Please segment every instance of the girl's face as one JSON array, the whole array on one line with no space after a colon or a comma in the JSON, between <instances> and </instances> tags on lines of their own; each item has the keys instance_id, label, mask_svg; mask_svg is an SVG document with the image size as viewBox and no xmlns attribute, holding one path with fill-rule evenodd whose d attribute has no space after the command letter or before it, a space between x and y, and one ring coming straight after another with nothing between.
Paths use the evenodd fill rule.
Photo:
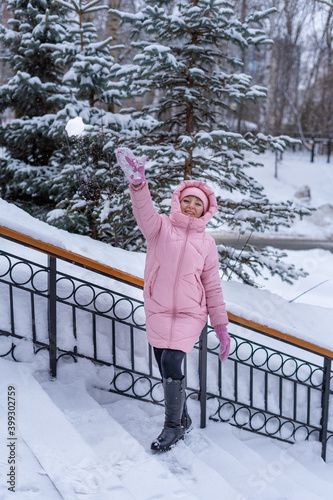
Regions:
<instances>
[{"instance_id":1,"label":"girl's face","mask_svg":"<svg viewBox=\"0 0 333 500\"><path fill-rule=\"evenodd\" d=\"M203 203L198 197L194 196L185 196L181 201L180 203L181 209L182 214L189 216L195 217L196 218L200 218L203 213L204 209Z\"/></svg>"}]
</instances>

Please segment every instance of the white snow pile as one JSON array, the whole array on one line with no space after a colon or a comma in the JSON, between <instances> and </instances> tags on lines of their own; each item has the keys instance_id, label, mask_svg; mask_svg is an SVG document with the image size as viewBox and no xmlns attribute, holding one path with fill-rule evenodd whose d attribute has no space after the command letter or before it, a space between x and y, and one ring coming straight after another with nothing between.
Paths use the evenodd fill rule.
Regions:
<instances>
[{"instance_id":1,"label":"white snow pile","mask_svg":"<svg viewBox=\"0 0 333 500\"><path fill-rule=\"evenodd\" d=\"M6 202L0 198L0 226L4 226L25 235L44 242L91 259L103 264L120 269L122 271L141 277L143 277L143 270L145 258L145 254L129 252L106 244L92 239L88 237L69 233L36 219L14 205Z\"/></svg>"},{"instance_id":2,"label":"white snow pile","mask_svg":"<svg viewBox=\"0 0 333 500\"><path fill-rule=\"evenodd\" d=\"M333 332L332 328L333 320L333 308L329 308L300 303L291 303L279 295L236 282L231 281L222 283L222 287L227 305L227 310L232 313L245 319L261 324L324 348L333 351Z\"/></svg>"}]
</instances>

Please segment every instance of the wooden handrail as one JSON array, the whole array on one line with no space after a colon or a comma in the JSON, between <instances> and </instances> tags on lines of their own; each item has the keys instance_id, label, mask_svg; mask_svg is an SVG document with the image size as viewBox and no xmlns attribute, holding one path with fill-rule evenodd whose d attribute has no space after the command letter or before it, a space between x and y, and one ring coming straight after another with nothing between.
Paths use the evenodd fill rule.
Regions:
<instances>
[{"instance_id":1,"label":"wooden handrail","mask_svg":"<svg viewBox=\"0 0 333 500\"><path fill-rule=\"evenodd\" d=\"M111 267L70 251L62 249L56 246L31 237L11 229L4 226L0 226L0 234L7 238L47 254L58 257L67 261L78 264L85 268L102 273L119 280L127 282L138 288L143 288L144 284L144 280L138 277ZM230 321L249 328L253 330L266 335L289 343L318 354L333 359L333 351L316 345L308 341L296 337L292 335L283 333L269 327L241 317L228 312L228 316Z\"/></svg>"},{"instance_id":2,"label":"wooden handrail","mask_svg":"<svg viewBox=\"0 0 333 500\"><path fill-rule=\"evenodd\" d=\"M56 246L31 237L8 228L4 226L0 226L0 234L9 239L15 241L22 243L24 245L50 255L55 256L70 262L78 264L85 268L102 273L123 281L129 282L136 287L143 288L144 283L143 279L133 275L104 264L97 262L92 259L67 250L62 249Z\"/></svg>"},{"instance_id":3,"label":"wooden handrail","mask_svg":"<svg viewBox=\"0 0 333 500\"><path fill-rule=\"evenodd\" d=\"M271 337L281 340L326 357L333 358L333 351L316 345L310 342L296 337L292 335L283 333L277 330L271 328L265 325L260 324L250 320L245 319L228 312L228 317L230 321L249 328L253 330Z\"/></svg>"}]
</instances>

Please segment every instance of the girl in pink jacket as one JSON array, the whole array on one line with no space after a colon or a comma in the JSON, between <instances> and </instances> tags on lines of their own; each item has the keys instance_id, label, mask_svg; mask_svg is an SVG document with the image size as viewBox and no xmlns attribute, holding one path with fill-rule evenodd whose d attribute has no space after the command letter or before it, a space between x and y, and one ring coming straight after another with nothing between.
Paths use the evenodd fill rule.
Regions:
<instances>
[{"instance_id":1,"label":"girl in pink jacket","mask_svg":"<svg viewBox=\"0 0 333 500\"><path fill-rule=\"evenodd\" d=\"M229 357L230 341L226 327L228 320L220 282L218 254L214 239L205 232L206 225L216 212L217 206L215 195L205 182L191 180L183 181L176 189L172 195L170 216L158 214L153 205L148 186L144 176L145 157L137 159L128 148L119 148L116 154L119 163L130 183L130 192L134 213L139 227L147 241L147 251L144 278L144 305L146 317L146 330L149 343L153 346L155 356L162 376L165 400L165 421L163 430L151 446L152 451L166 451L180 439L184 439L184 433L192 424L186 408L185 382L182 370L182 363L186 353L191 351L207 321L207 313L220 343L220 357L222 361Z\"/></svg>"}]
</instances>

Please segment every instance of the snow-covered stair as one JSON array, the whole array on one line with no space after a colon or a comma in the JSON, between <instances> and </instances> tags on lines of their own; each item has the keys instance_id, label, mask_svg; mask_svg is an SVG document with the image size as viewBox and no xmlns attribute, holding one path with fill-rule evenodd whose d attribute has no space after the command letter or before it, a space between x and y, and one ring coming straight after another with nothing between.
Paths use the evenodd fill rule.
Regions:
<instances>
[{"instance_id":1,"label":"snow-covered stair","mask_svg":"<svg viewBox=\"0 0 333 500\"><path fill-rule=\"evenodd\" d=\"M147 450L111 416L107 410L98 404L94 398L89 395L85 387L84 380L79 378L67 384L58 380L50 382L43 382L42 386L54 402L64 413L67 419L94 451L100 462L99 471L102 476L112 470L132 496L133 500L169 500L173 499L186 500L196 500L197 497L188 492L174 474L160 462L156 458L151 452ZM111 500L115 499L112 492L107 499ZM100 493L96 494L96 500L100 499Z\"/></svg>"},{"instance_id":2,"label":"snow-covered stair","mask_svg":"<svg viewBox=\"0 0 333 500\"><path fill-rule=\"evenodd\" d=\"M265 472L267 477L272 481L273 478L280 479L285 484L287 480L291 478L298 486L318 496L322 499L328 500L333 498L333 493L327 494L329 490L333 492L333 481L332 466L324 463L321 457L321 443L316 441L308 442L300 442L294 445L290 445L276 440L269 440L265 437L256 436L243 432L237 433L246 444L248 448L251 448L265 460L266 464ZM307 498L305 494L302 498Z\"/></svg>"},{"instance_id":3,"label":"snow-covered stair","mask_svg":"<svg viewBox=\"0 0 333 500\"><path fill-rule=\"evenodd\" d=\"M7 445L8 442L6 434L7 424L7 412L1 405L0 410L0 438L0 498L3 500L14 498L19 498L23 500L36 500L37 498L51 500L61 500L62 497L51 480L26 443L20 435L16 447L17 454L15 468L16 466L16 483L15 492L8 490L11 484L7 483L10 464L8 464L9 455Z\"/></svg>"},{"instance_id":4,"label":"snow-covered stair","mask_svg":"<svg viewBox=\"0 0 333 500\"><path fill-rule=\"evenodd\" d=\"M185 438L185 442L180 443L166 454L158 455L158 459L180 478L184 485L200 498L237 500L329 500L333 498L333 484L332 467L327 465L320 459L320 443L306 443L291 445L236 429L227 424L209 422L206 429L194 428ZM163 423L163 408L131 400L126 403L117 401L107 405L109 412L127 428L140 443L148 445L149 441L159 430ZM317 457L317 471L313 471L313 456ZM308 451L309 459L306 464L304 449ZM198 418L195 406L191 406L194 416ZM300 463L300 457L303 457L304 464ZM317 450L309 450L314 445Z\"/></svg>"},{"instance_id":5,"label":"snow-covered stair","mask_svg":"<svg viewBox=\"0 0 333 500\"><path fill-rule=\"evenodd\" d=\"M0 359L0 380L2 435L5 439L0 440L10 442L7 435L7 409L8 387L15 387L15 397L16 403L15 418L16 436L15 445L16 473L15 492L21 500L28 498L62 498L68 500L83 498L88 500L97 498L105 500L133 500L133 497L110 467L105 466L93 450L84 440L58 407L53 402L33 376L31 365L23 363L16 363ZM34 460L38 462L41 475L47 475L54 488L49 484L45 485L46 491L40 491L40 479L34 487L32 482L22 486L22 475L25 479L28 473L26 469L32 466L30 460L26 462L24 457L29 452L34 456ZM10 498L13 493L8 490L8 485L1 481L1 498ZM9 472L8 460L4 455L2 446L1 462L2 468Z\"/></svg>"},{"instance_id":6,"label":"snow-covered stair","mask_svg":"<svg viewBox=\"0 0 333 500\"><path fill-rule=\"evenodd\" d=\"M256 436L247 432L231 428L228 424L216 424L212 423L202 432L203 436L217 447L233 456L248 469L248 473L242 477L244 499L280 499L287 500L302 498L302 500L317 500L326 498L327 488L322 488L321 480L309 471L303 471L302 481L298 481L294 471L295 459L291 454L293 445L284 444L280 448L275 440L265 437Z\"/></svg>"},{"instance_id":7,"label":"snow-covered stair","mask_svg":"<svg viewBox=\"0 0 333 500\"><path fill-rule=\"evenodd\" d=\"M189 443L193 434L200 434L199 430L193 429L186 437L184 442L180 442L171 450L168 453L156 455L157 459L182 481L182 482L198 499L209 498L212 500L230 499L239 499L241 493L236 484L232 485L230 479L226 474L222 474L208 463L201 459L197 451L199 450L192 449ZM122 421L125 428L132 432L136 439L145 446L149 448L151 442L159 433L163 424L163 408L138 402L127 401L129 402L116 402L106 406L114 418ZM124 415L124 407L127 408Z\"/></svg>"},{"instance_id":8,"label":"snow-covered stair","mask_svg":"<svg viewBox=\"0 0 333 500\"><path fill-rule=\"evenodd\" d=\"M164 500L189 499L198 500L209 496L213 500L221 499L221 491L224 499L239 499L240 490L232 485L228 478L206 462L196 457L196 451L192 451L186 444L180 443L167 454L151 454L150 445L152 439L160 429L159 420L163 419L163 408L112 394L85 386L85 379L77 377L69 383L64 375L61 380L41 382L43 387L58 407L62 409L67 418L100 458L107 463L131 492L136 500L160 499ZM104 403L110 399L114 402L110 405ZM236 470L241 464L235 460Z\"/></svg>"},{"instance_id":9,"label":"snow-covered stair","mask_svg":"<svg viewBox=\"0 0 333 500\"><path fill-rule=\"evenodd\" d=\"M233 428L228 425L209 421L206 429L198 429L199 406L197 401L189 400L189 406L194 422L193 430L167 454L151 454L150 443L160 432L164 417L163 407L116 395L94 388L94 374L85 372L87 365L62 367L58 380L50 380L47 370L33 371L32 364L16 363L0 359L0 425L5 438L7 423L7 389L10 384L16 388L17 409L18 477L16 493L20 500L57 500L61 499L120 500L248 500L331 500L333 488L332 466L326 465L320 458L320 444L315 442L290 445ZM4 478L8 470L7 453L3 445L0 456L0 475ZM9 500L12 496L3 480L0 485L0 499Z\"/></svg>"}]
</instances>

